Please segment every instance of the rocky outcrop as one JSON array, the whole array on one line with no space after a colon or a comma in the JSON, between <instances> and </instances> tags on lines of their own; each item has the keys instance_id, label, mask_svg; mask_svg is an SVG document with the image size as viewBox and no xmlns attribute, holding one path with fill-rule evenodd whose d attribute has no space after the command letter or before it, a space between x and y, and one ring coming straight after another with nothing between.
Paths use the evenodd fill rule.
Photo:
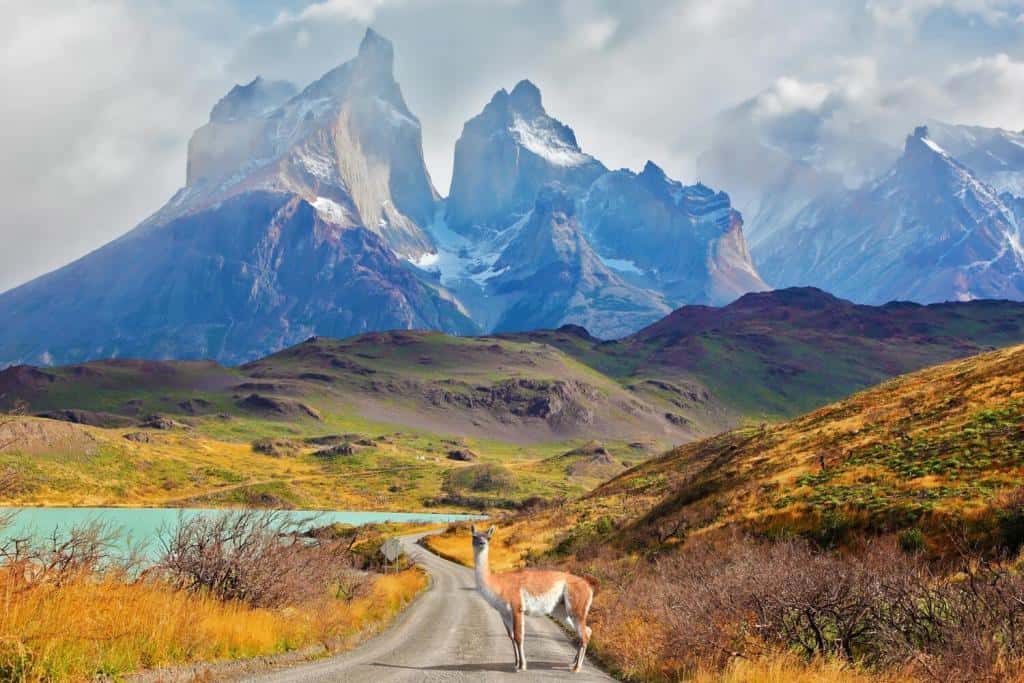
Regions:
<instances>
[{"instance_id":1,"label":"rocky outcrop","mask_svg":"<svg viewBox=\"0 0 1024 683\"><path fill-rule=\"evenodd\" d=\"M344 227L360 226L378 234L398 255L415 257L430 249L431 242L421 227L433 218L436 195L423 159L421 125L407 106L393 74L393 48L390 42L368 29L355 58L330 71L296 95L289 97L288 85L257 80L246 86L237 86L212 110L210 122L195 132L189 146L188 183L157 216L160 221L219 202L236 194L259 190L292 193L310 202L325 221Z\"/></svg>"},{"instance_id":2,"label":"rocky outcrop","mask_svg":"<svg viewBox=\"0 0 1024 683\"><path fill-rule=\"evenodd\" d=\"M72 423L105 428L120 428L134 425L135 421L130 418L117 414L107 412L76 409L62 409L36 413L36 416L44 418Z\"/></svg>"},{"instance_id":3,"label":"rocky outcrop","mask_svg":"<svg viewBox=\"0 0 1024 683\"><path fill-rule=\"evenodd\" d=\"M318 410L305 403L291 399L287 399L253 393L235 402L238 407L247 412L273 418L291 418L302 417L323 420Z\"/></svg>"},{"instance_id":4,"label":"rocky outcrop","mask_svg":"<svg viewBox=\"0 0 1024 683\"><path fill-rule=\"evenodd\" d=\"M462 462L470 462L478 460L479 456L474 452L467 448L450 449L447 455L447 459Z\"/></svg>"},{"instance_id":5,"label":"rocky outcrop","mask_svg":"<svg viewBox=\"0 0 1024 683\"><path fill-rule=\"evenodd\" d=\"M748 292L768 289L751 263L742 232L743 220L724 192L717 192L702 184L686 186L668 177L660 167L649 160L640 175L624 170L608 173L596 181L581 200L580 218L587 236L608 263L653 289L662 292L673 307L688 303L725 304Z\"/></svg>"},{"instance_id":6,"label":"rocky outcrop","mask_svg":"<svg viewBox=\"0 0 1024 683\"><path fill-rule=\"evenodd\" d=\"M607 338L622 336L659 318L669 312L670 308L656 291L643 289L626 282L603 262L587 241L577 220L574 200L562 186L550 185L540 189L533 208L519 232L502 253L493 267L499 274L487 281L488 293L503 300L505 311L495 326L498 331L516 331L543 328L556 328L569 323L581 326L598 337Z\"/></svg>"}]
</instances>

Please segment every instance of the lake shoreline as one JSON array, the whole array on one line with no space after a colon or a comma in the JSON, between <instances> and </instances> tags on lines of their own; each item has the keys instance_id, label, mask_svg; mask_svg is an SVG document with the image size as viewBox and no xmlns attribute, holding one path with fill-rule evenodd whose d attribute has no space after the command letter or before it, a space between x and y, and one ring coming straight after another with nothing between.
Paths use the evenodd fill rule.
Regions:
<instances>
[{"instance_id":1,"label":"lake shoreline","mask_svg":"<svg viewBox=\"0 0 1024 683\"><path fill-rule=\"evenodd\" d=\"M0 540L19 538L33 538L40 540L67 536L75 530L100 525L111 546L122 552L137 550L148 556L165 536L185 520L248 512L273 513L285 524L310 530L339 524L354 527L387 524L406 526L443 525L480 519L480 515L461 514L349 510L282 510L267 508L160 508L138 507L0 507L0 517L10 517L0 529Z\"/></svg>"}]
</instances>

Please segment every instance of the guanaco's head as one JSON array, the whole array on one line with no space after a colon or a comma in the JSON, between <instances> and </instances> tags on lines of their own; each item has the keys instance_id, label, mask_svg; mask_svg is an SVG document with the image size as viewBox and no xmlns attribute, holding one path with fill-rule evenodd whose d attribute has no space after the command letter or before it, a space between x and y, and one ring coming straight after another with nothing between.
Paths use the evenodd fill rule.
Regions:
<instances>
[{"instance_id":1,"label":"guanaco's head","mask_svg":"<svg viewBox=\"0 0 1024 683\"><path fill-rule=\"evenodd\" d=\"M471 527L472 543L475 551L480 551L486 549L495 531L496 527L493 525L485 531L478 531L474 523Z\"/></svg>"}]
</instances>

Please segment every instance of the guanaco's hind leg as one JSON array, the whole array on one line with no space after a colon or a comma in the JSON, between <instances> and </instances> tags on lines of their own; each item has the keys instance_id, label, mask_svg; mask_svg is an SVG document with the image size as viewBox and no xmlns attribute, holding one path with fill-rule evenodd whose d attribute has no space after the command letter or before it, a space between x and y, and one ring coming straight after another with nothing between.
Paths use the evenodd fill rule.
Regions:
<instances>
[{"instance_id":1,"label":"guanaco's hind leg","mask_svg":"<svg viewBox=\"0 0 1024 683\"><path fill-rule=\"evenodd\" d=\"M577 632L580 639L580 645L578 649L577 654L572 667L572 672L579 672L582 668L585 661L585 655L589 640L592 633L592 629L586 625L584 620L579 625Z\"/></svg>"},{"instance_id":2,"label":"guanaco's hind leg","mask_svg":"<svg viewBox=\"0 0 1024 683\"><path fill-rule=\"evenodd\" d=\"M513 614L513 638L517 651L518 659L517 670L522 671L528 670L523 646L524 642L524 626L525 616L522 611L517 610Z\"/></svg>"},{"instance_id":3,"label":"guanaco's hind leg","mask_svg":"<svg viewBox=\"0 0 1024 683\"><path fill-rule=\"evenodd\" d=\"M585 662L585 654L593 630L586 624L593 597L592 589L587 586L581 590L577 588L567 604L569 613L573 613L576 633L581 641L571 669L574 672L580 672ZM575 603L571 602L574 597Z\"/></svg>"}]
</instances>

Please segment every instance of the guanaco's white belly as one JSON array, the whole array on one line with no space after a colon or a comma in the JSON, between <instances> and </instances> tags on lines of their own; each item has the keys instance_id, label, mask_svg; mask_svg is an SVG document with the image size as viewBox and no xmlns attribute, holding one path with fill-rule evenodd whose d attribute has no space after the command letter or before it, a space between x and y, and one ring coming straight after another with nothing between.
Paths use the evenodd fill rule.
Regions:
<instances>
[{"instance_id":1,"label":"guanaco's white belly","mask_svg":"<svg viewBox=\"0 0 1024 683\"><path fill-rule=\"evenodd\" d=\"M529 592L525 588L521 589L521 597L524 613L531 615L544 615L551 614L562 599L564 593L565 585L565 581L558 581L547 591L540 594L534 594Z\"/></svg>"}]
</instances>

